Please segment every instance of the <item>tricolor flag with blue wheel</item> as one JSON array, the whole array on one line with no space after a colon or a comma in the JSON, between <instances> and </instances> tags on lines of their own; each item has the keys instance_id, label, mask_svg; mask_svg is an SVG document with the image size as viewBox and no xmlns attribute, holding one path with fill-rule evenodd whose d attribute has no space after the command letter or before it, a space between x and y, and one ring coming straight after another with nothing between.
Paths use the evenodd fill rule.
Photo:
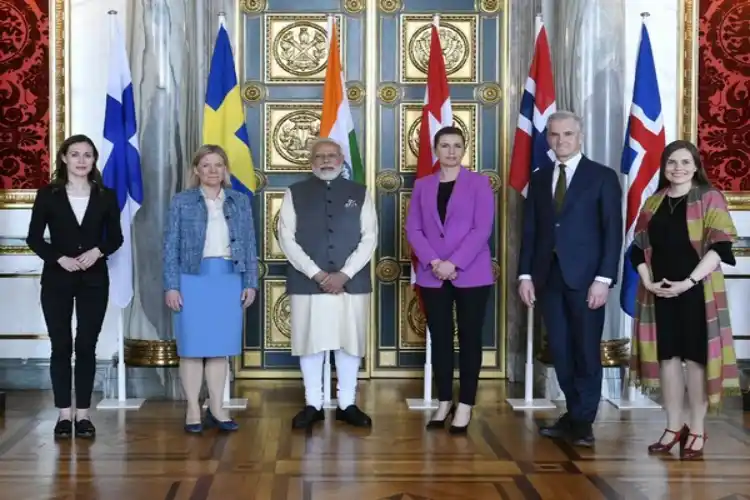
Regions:
<instances>
[{"instance_id":1,"label":"tricolor flag with blue wheel","mask_svg":"<svg viewBox=\"0 0 750 500\"><path fill-rule=\"evenodd\" d=\"M323 93L323 105L320 129L320 138L329 138L339 144L344 155L344 168L342 174L346 178L359 183L365 184L364 170L344 83L344 76L338 40L337 27L332 15L328 20L328 31L329 43L328 60Z\"/></svg>"},{"instance_id":2,"label":"tricolor flag with blue wheel","mask_svg":"<svg viewBox=\"0 0 750 500\"><path fill-rule=\"evenodd\" d=\"M202 138L203 144L218 145L224 149L229 159L232 187L236 190L246 193L251 199L256 189L256 180L245 121L243 104L241 98L229 35L223 22L221 22L219 28L209 71L204 109Z\"/></svg>"},{"instance_id":3,"label":"tricolor flag with blue wheel","mask_svg":"<svg viewBox=\"0 0 750 500\"><path fill-rule=\"evenodd\" d=\"M636 63L633 96L621 163L621 173L625 175L626 205L623 271L621 291L621 308L629 316L634 317L637 288L639 277L630 260L637 218L646 199L654 193L658 185L660 166L660 158L666 144L665 132L656 70L648 31L644 22L641 31L641 39Z\"/></svg>"},{"instance_id":4,"label":"tricolor flag with blue wheel","mask_svg":"<svg viewBox=\"0 0 750 500\"><path fill-rule=\"evenodd\" d=\"M110 16L112 24L110 43L109 71L103 132L102 162L104 166L102 172L104 185L116 191L121 218L122 231L124 240L122 246L108 258L110 278L110 301L119 308L125 308L133 298L133 266L131 225L136 213L143 203L143 189L138 137L133 88L124 38L121 34L116 16Z\"/></svg>"}]
</instances>

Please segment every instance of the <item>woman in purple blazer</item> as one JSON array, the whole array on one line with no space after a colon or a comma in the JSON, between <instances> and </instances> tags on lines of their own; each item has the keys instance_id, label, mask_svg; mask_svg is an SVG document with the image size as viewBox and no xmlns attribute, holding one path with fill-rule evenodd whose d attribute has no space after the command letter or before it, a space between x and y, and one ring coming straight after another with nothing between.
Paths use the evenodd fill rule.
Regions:
<instances>
[{"instance_id":1,"label":"woman in purple blazer","mask_svg":"<svg viewBox=\"0 0 750 500\"><path fill-rule=\"evenodd\" d=\"M454 434L465 433L471 418L471 410L474 405L481 363L481 338L488 299L494 279L489 242L492 230L495 210L495 197L487 177L463 168L460 163L465 151L465 139L461 130L455 127L444 127L436 133L433 146L440 168L432 175L421 178L415 182L406 222L406 237L418 260L416 268L416 283L420 288L432 343L432 359L439 402L439 407L427 425L428 429L443 428L448 417L452 415L450 432ZM453 378L453 307L455 303L458 328L460 387L458 407L453 404L452 386Z\"/></svg>"}]
</instances>

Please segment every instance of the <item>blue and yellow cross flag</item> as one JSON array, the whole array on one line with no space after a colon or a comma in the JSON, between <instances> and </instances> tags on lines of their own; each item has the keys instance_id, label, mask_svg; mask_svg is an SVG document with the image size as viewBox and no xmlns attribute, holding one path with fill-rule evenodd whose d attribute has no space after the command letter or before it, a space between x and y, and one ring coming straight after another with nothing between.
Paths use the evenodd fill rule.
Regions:
<instances>
[{"instance_id":1,"label":"blue and yellow cross flag","mask_svg":"<svg viewBox=\"0 0 750 500\"><path fill-rule=\"evenodd\" d=\"M227 153L232 174L231 179L233 188L248 195L252 199L256 186L256 180L244 115L244 110L237 78L230 39L224 23L220 23L209 72L204 110L202 138L204 144L214 144L222 147Z\"/></svg>"}]
</instances>

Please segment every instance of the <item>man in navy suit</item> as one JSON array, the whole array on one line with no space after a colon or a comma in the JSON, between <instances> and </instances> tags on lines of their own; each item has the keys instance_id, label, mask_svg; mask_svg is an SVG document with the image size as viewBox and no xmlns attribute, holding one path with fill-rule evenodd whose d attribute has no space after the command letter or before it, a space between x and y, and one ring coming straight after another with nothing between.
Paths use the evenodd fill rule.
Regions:
<instances>
[{"instance_id":1,"label":"man in navy suit","mask_svg":"<svg viewBox=\"0 0 750 500\"><path fill-rule=\"evenodd\" d=\"M519 293L523 302L530 308L539 300L558 382L566 398L567 411L553 426L540 428L541 434L548 437L569 439L577 446L593 446L594 440L592 429L601 397L602 377L600 346L609 291L617 279L623 235L622 204L622 189L616 172L589 159L581 153L582 120L568 111L559 111L550 116L547 126L547 140L556 157L554 168L539 169L532 174L524 210L524 218L519 267Z\"/></svg>"}]
</instances>

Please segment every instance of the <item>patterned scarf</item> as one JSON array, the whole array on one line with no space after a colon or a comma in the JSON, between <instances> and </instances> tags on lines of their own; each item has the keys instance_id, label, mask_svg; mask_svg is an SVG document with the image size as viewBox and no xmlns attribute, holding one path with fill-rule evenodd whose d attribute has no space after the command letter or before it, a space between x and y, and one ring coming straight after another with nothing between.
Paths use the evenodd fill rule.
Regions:
<instances>
[{"instance_id":1,"label":"patterned scarf","mask_svg":"<svg viewBox=\"0 0 750 500\"><path fill-rule=\"evenodd\" d=\"M703 281L707 324L708 360L706 367L707 391L709 406L714 409L719 408L723 392L739 394L739 379L727 301L724 277L720 264ZM713 188L695 187L687 194L687 220L689 239L701 259L713 243L735 241L737 234L723 194ZM637 294L630 365L631 375L637 386L648 392L654 392L660 385L659 361L657 355L657 336L653 295L639 282ZM664 199L667 189L663 189L647 199L636 224L634 240L636 245L644 251L646 264L651 267L652 250L648 236L649 223Z\"/></svg>"}]
</instances>

